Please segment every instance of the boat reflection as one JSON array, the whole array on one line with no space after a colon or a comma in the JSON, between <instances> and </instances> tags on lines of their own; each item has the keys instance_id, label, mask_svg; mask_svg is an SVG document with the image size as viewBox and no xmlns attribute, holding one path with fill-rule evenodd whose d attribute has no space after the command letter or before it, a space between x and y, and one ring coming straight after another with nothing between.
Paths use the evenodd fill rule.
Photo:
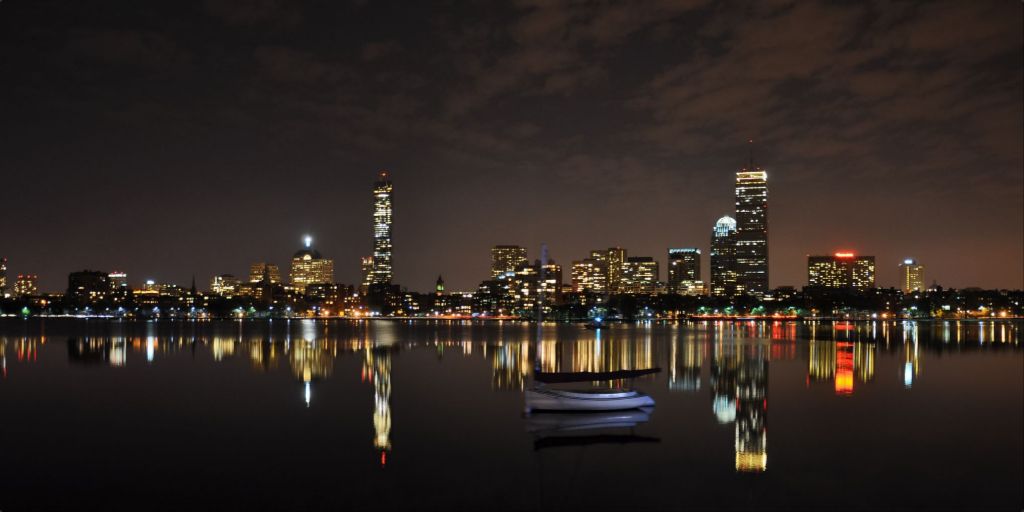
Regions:
<instances>
[{"instance_id":1,"label":"boat reflection","mask_svg":"<svg viewBox=\"0 0 1024 512\"><path fill-rule=\"evenodd\" d=\"M584 413L558 412L540 412L529 415L526 422L526 431L533 433L545 433L587 430L598 428L633 428L639 424L649 421L653 409L645 408L621 411L597 412Z\"/></svg>"},{"instance_id":2,"label":"boat reflection","mask_svg":"<svg viewBox=\"0 0 1024 512\"><path fill-rule=\"evenodd\" d=\"M402 321L339 322L310 320L273 322L115 322L76 324L59 339L67 341L47 351L42 324L20 324L10 329L18 335L0 337L0 368L4 379L16 380L18 376L59 360L75 366L106 367L156 367L180 356L212 364L213 371L242 367L263 374L288 375L290 405L297 399L310 408L333 405L312 402L341 370L353 377L361 371L364 397L372 393L372 409L364 443L373 447L377 465L386 466L393 450L392 370L404 351L432 351L439 358L475 359L481 363L468 386L523 392L538 367L544 373L590 373L597 376L590 384L619 388L627 382L614 371L666 367L665 376L636 376L636 380L670 413L677 414L676 404L696 400L713 409L701 421L716 422L729 431L734 447L730 463L737 472L767 472L768 373L772 362L791 360L795 363L771 374L828 400L846 401L878 386L893 386L920 394L923 368L945 352L1020 351L1021 323L1008 321L878 322L698 322L649 326L613 325L596 331L549 323L536 330L533 324L508 322L498 325L451 322L428 326ZM658 430L650 411L635 410L594 413L535 413L524 419L527 433L536 436L535 448L609 442L648 442L632 430Z\"/></svg>"}]
</instances>

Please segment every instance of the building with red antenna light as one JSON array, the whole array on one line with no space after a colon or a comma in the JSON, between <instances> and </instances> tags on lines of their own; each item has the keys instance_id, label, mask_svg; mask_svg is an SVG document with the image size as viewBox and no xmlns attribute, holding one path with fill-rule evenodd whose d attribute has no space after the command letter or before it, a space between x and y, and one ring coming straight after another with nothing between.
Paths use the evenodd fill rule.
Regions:
<instances>
[{"instance_id":1,"label":"building with red antenna light","mask_svg":"<svg viewBox=\"0 0 1024 512\"><path fill-rule=\"evenodd\" d=\"M833 255L819 256L808 256L808 286L819 288L839 288L867 289L875 287L875 256L859 256L850 251L837 251Z\"/></svg>"}]
</instances>

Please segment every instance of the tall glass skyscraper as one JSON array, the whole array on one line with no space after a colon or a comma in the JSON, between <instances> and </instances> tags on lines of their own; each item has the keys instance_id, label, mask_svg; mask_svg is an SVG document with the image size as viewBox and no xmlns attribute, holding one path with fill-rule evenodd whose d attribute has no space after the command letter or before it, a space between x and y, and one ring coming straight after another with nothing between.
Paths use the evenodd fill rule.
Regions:
<instances>
[{"instance_id":1,"label":"tall glass skyscraper","mask_svg":"<svg viewBox=\"0 0 1024 512\"><path fill-rule=\"evenodd\" d=\"M723 216L715 224L711 238L710 264L711 272L711 296L732 296L736 294L737 281L736 260L736 221L728 216Z\"/></svg>"},{"instance_id":2,"label":"tall glass skyscraper","mask_svg":"<svg viewBox=\"0 0 1024 512\"><path fill-rule=\"evenodd\" d=\"M372 264L372 283L379 285L390 285L392 281L392 218L393 186L387 170L381 170L373 187L374 203L374 248Z\"/></svg>"},{"instance_id":3,"label":"tall glass skyscraper","mask_svg":"<svg viewBox=\"0 0 1024 512\"><path fill-rule=\"evenodd\" d=\"M736 173L736 227L737 231L736 262L738 275L737 280L737 292L760 296L764 295L769 290L768 256L768 210L767 173L752 162L750 166Z\"/></svg>"}]
</instances>

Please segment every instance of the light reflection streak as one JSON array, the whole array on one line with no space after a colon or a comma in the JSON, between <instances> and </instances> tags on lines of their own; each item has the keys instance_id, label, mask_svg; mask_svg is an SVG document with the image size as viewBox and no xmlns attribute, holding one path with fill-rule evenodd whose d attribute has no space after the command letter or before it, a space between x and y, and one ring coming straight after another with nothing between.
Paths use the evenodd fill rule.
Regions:
<instances>
[{"instance_id":1,"label":"light reflection streak","mask_svg":"<svg viewBox=\"0 0 1024 512\"><path fill-rule=\"evenodd\" d=\"M807 350L796 340L798 323L701 321L664 329L614 327L591 332L562 325L546 324L536 345L529 326L507 322L473 342L474 327L436 332L427 339L408 338L402 322L380 321L328 325L319 320L292 321L286 332L241 323L223 333L204 336L200 327L191 332L181 324L145 324L145 336L132 335L130 331L68 339L68 357L71 362L121 367L143 354L150 364L160 355L206 347L215 361L222 361L240 351L255 371L276 371L280 357L286 358L292 374L302 385L302 401L311 408L313 382L332 377L334 360L346 354L362 354L364 379L373 386L373 445L385 464L392 448L391 364L399 349L431 348L448 357L482 358L491 365L493 389L521 390L528 383L535 360L543 371L598 371L667 367L667 384L670 391L695 391L701 389L705 361L709 362L712 412L721 424L734 424L736 471L763 471L767 469L766 438L768 367L771 360L807 358L807 383L826 381L837 395L858 393L874 379L880 350L889 354L887 380L898 374L898 385L910 390L919 382L923 356L933 350L978 350L976 343L950 345L951 340L979 341L984 351L1007 343L1019 349L1019 324L996 321L948 321L932 323L893 321L845 322L838 329L834 323L807 322ZM0 339L0 367L6 380L10 366L38 362L42 337Z\"/></svg>"}]
</instances>

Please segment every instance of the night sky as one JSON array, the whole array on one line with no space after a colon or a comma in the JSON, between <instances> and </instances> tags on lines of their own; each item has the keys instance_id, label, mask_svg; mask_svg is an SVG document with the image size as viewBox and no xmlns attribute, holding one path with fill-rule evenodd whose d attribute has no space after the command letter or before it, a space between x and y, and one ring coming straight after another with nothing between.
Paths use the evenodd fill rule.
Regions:
<instances>
[{"instance_id":1,"label":"night sky","mask_svg":"<svg viewBox=\"0 0 1024 512\"><path fill-rule=\"evenodd\" d=\"M927 266L926 280L951 287L1024 288L1024 134L1022 2L870 3L755 2L523 2L501 6L490 2L83 1L1 0L0 10L0 171L4 222L0 254L9 258L9 274L38 273L42 290L63 290L68 272L85 268L126 271L134 285L147 278L187 285L194 273L202 289L214 273L246 275L250 262L268 260L285 266L307 232L323 255L334 258L338 282L359 283L360 256L371 254L371 188L378 169L389 169L395 186L394 262L396 283L424 292L443 273L451 289L470 290L488 276L490 245L524 244L534 259L545 241L554 261L567 265L592 249L618 245L663 262L667 247L700 247L707 280L709 237L715 220L734 211L733 173L748 160L748 138L769 177L771 286L806 284L806 255L848 249L877 257L879 286L895 286L898 261L913 256Z\"/></svg>"}]
</instances>

